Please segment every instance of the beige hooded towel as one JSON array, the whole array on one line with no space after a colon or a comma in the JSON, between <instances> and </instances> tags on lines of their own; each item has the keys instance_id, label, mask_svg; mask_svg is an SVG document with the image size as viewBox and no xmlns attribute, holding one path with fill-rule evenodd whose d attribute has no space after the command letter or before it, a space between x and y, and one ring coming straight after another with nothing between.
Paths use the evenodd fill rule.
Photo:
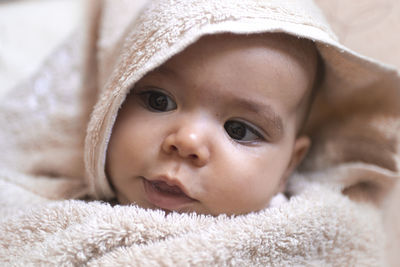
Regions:
<instances>
[{"instance_id":1,"label":"beige hooded towel","mask_svg":"<svg viewBox=\"0 0 400 267\"><path fill-rule=\"evenodd\" d=\"M386 266L386 248L390 243L380 208L392 186L399 178L400 158L400 79L397 72L386 66L356 54L339 44L318 9L309 0L267 1L248 0L228 1L153 0L142 5L138 2L105 0L91 3L88 27L70 39L52 55L36 76L22 84L1 102L0 122L4 125L0 131L0 215L0 262L4 265L54 265L213 266L295 266L300 265L323 266ZM87 200L109 200L114 196L105 176L104 167L107 145L117 113L129 90L144 74L158 66L204 35L222 33L247 34L266 32L282 32L314 41L324 62L325 74L306 128L313 140L312 150L289 184L288 191L292 196L286 204L254 213L233 217L222 216L216 217L191 214L165 214L161 211L153 211L134 206L122 206ZM94 111L89 115L96 100ZM85 200L65 200L72 198Z\"/></svg>"}]
</instances>

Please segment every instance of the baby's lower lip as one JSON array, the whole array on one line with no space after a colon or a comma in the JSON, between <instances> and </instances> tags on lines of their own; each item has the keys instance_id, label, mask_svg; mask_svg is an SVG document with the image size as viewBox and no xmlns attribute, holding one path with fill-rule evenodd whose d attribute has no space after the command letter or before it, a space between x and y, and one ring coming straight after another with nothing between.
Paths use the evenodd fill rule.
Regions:
<instances>
[{"instance_id":1,"label":"baby's lower lip","mask_svg":"<svg viewBox=\"0 0 400 267\"><path fill-rule=\"evenodd\" d=\"M178 211L196 200L189 197L181 190L176 186L168 186L165 182L159 181L150 181L144 178L143 177L143 182L145 194L148 201L159 208L171 211Z\"/></svg>"}]
</instances>

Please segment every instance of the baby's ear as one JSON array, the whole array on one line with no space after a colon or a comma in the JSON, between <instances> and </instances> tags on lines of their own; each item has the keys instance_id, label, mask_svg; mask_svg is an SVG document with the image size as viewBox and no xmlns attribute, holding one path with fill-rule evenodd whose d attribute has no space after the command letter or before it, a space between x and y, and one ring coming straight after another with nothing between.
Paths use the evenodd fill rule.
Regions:
<instances>
[{"instance_id":1,"label":"baby's ear","mask_svg":"<svg viewBox=\"0 0 400 267\"><path fill-rule=\"evenodd\" d=\"M309 149L311 144L311 139L308 137L310 136L302 135L296 138L293 150L292 159L290 164L292 164L292 173L296 167L300 164L306 155Z\"/></svg>"},{"instance_id":2,"label":"baby's ear","mask_svg":"<svg viewBox=\"0 0 400 267\"><path fill-rule=\"evenodd\" d=\"M283 192L285 189L287 181L290 176L302 161L306 155L310 147L311 143L311 141L309 137L305 135L304 135L297 137L294 144L292 152L291 159L283 176L280 183L279 190L278 192Z\"/></svg>"}]
</instances>

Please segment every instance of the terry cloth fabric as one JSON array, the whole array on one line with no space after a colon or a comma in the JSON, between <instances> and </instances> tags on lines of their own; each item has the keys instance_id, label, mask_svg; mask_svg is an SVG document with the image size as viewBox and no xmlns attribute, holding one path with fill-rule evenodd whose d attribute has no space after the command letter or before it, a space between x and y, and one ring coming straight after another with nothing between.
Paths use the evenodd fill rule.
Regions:
<instances>
[{"instance_id":1,"label":"terry cloth fabric","mask_svg":"<svg viewBox=\"0 0 400 267\"><path fill-rule=\"evenodd\" d=\"M42 205L20 214L0 219L1 240L0 261L5 265L22 266L26 265L53 266L177 266L343 266L381 266L382 252L377 245L383 241L376 228L379 224L377 211L370 206L356 204L333 190L318 186L308 185L305 192L280 208L273 208L257 213L231 218L224 216L215 217L172 213L165 217L162 211L151 211L132 206L112 206L97 202L86 203L72 200Z\"/></svg>"},{"instance_id":2,"label":"terry cloth fabric","mask_svg":"<svg viewBox=\"0 0 400 267\"><path fill-rule=\"evenodd\" d=\"M35 76L10 93L0 105L0 122L5 126L0 131L0 205L0 245L0 262L5 264L72 265L193 265L284 266L289 265L382 266L386 264L385 246L390 244L380 208L392 186L399 179L400 159L400 79L398 73L389 67L357 54L342 46L331 31L317 7L309 0L266 1L248 0L193 1L187 0L120 1L104 0L101 5L95 1L91 2L87 29L68 40L49 60ZM109 200L114 196L103 171L107 145L117 113L129 90L141 77L206 34L226 33L243 34L281 32L314 41L324 63L325 75L317 95L306 130L314 140L312 150L296 174L291 179L288 190L292 196L288 202L259 212L233 217L215 217L191 214L170 214L166 216L160 211L150 211L134 206L112 206L103 202L63 199L78 198ZM94 110L89 117L89 111L97 100Z\"/></svg>"}]
</instances>

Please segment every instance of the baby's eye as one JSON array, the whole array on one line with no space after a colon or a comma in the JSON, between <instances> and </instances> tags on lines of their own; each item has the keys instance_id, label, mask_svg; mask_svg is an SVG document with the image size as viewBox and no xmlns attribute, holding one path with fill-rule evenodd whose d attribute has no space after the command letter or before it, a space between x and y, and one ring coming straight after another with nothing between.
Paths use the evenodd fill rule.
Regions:
<instances>
[{"instance_id":1,"label":"baby's eye","mask_svg":"<svg viewBox=\"0 0 400 267\"><path fill-rule=\"evenodd\" d=\"M224 127L229 136L233 139L240 142L252 142L262 140L264 139L260 133L252 127L249 125L243 122L232 120L225 122Z\"/></svg>"},{"instance_id":2,"label":"baby's eye","mask_svg":"<svg viewBox=\"0 0 400 267\"><path fill-rule=\"evenodd\" d=\"M173 110L177 108L177 106L175 102L167 95L161 92L157 91L148 91L140 93L139 93L145 103L147 108L152 111L157 112L165 112Z\"/></svg>"}]
</instances>

